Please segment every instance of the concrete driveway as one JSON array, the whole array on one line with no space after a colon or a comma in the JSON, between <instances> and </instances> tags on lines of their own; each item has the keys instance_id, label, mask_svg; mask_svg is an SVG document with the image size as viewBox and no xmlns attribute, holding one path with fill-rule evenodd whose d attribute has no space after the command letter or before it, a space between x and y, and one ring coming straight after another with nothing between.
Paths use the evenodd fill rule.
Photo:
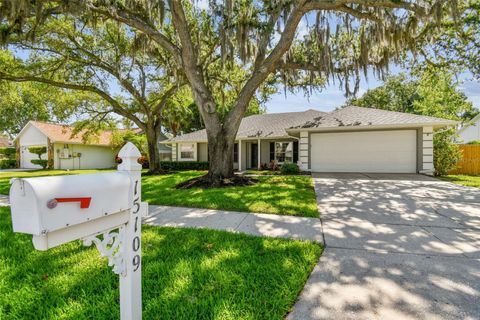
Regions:
<instances>
[{"instance_id":1,"label":"concrete driveway","mask_svg":"<svg viewBox=\"0 0 480 320\"><path fill-rule=\"evenodd\" d=\"M326 249L310 277L288 319L480 319L480 190L456 185L420 175L364 174L315 174L314 179L318 204L322 219Z\"/></svg>"}]
</instances>

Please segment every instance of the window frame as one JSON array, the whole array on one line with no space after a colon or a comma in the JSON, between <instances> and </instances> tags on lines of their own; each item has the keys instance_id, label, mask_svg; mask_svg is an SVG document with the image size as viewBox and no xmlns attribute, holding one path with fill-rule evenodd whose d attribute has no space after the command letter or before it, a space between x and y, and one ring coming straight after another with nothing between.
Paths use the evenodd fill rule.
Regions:
<instances>
[{"instance_id":1,"label":"window frame","mask_svg":"<svg viewBox=\"0 0 480 320\"><path fill-rule=\"evenodd\" d=\"M193 142L191 143L179 143L178 148L178 152L179 160L182 161L196 161L197 153L197 144ZM192 152L192 156L193 157L189 158L182 157L182 152ZM192 147L194 149L192 150L186 151L182 151L182 147L188 145Z\"/></svg>"},{"instance_id":2,"label":"window frame","mask_svg":"<svg viewBox=\"0 0 480 320\"><path fill-rule=\"evenodd\" d=\"M233 154L233 161L234 163L238 163L239 159L239 155L238 150L239 146L237 142L234 143Z\"/></svg>"},{"instance_id":3,"label":"window frame","mask_svg":"<svg viewBox=\"0 0 480 320\"><path fill-rule=\"evenodd\" d=\"M294 141L274 141L274 157L275 161L279 164L288 163L294 163ZM291 145L292 151L291 157L291 161L287 161L287 155L286 157L287 151L283 152L284 157L285 161L279 161L278 156L276 156L280 153L277 150L277 143L279 144L283 144L285 143ZM289 149L288 148L288 145L287 147L285 150Z\"/></svg>"}]
</instances>

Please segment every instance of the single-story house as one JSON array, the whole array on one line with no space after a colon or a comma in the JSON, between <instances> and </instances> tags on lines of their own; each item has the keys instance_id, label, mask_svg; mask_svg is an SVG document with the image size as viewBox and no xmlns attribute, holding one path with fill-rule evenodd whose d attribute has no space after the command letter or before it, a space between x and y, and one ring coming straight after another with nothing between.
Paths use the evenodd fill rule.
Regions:
<instances>
[{"instance_id":1,"label":"single-story house","mask_svg":"<svg viewBox=\"0 0 480 320\"><path fill-rule=\"evenodd\" d=\"M111 147L112 131L104 131L96 136L89 137L85 143L82 131L73 136L74 128L70 126L36 121L30 121L21 131L15 140L17 148L19 163L20 168L30 168L40 169L42 166L32 164L30 160L38 159L38 156L29 152L28 147L43 146L47 147L47 153L42 155L41 158L49 161L49 167L56 169L96 169L111 168L115 166L115 157L118 150Z\"/></svg>"},{"instance_id":2,"label":"single-story house","mask_svg":"<svg viewBox=\"0 0 480 320\"><path fill-rule=\"evenodd\" d=\"M260 168L261 164L275 161L279 163L290 162L298 163L302 170L317 172L359 172L402 173L433 173L433 135L435 129L455 125L455 121L438 118L375 109L350 106L327 113L315 110L296 112L253 115L243 119L237 133L233 156L236 169L241 170L253 168ZM205 129L175 137L162 142L172 146L172 161L208 161L207 138Z\"/></svg>"},{"instance_id":3,"label":"single-story house","mask_svg":"<svg viewBox=\"0 0 480 320\"><path fill-rule=\"evenodd\" d=\"M480 141L480 114L477 115L457 131L459 136L458 141L462 143L468 143L472 141Z\"/></svg>"}]
</instances>

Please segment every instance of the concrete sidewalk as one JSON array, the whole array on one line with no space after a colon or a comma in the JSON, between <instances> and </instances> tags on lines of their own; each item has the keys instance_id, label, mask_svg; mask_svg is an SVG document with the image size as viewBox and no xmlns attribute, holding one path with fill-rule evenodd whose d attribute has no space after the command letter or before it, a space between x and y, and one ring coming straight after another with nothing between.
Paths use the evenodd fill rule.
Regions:
<instances>
[{"instance_id":1,"label":"concrete sidewalk","mask_svg":"<svg viewBox=\"0 0 480 320\"><path fill-rule=\"evenodd\" d=\"M277 215L269 214L248 213L206 209L149 205L149 216L144 219L144 224L156 226L164 226L192 228L203 228L244 233L257 236L264 236L316 241L323 244L323 236L320 219ZM0 195L0 207L5 206L9 206L9 198L5 195Z\"/></svg>"},{"instance_id":2,"label":"concrete sidewalk","mask_svg":"<svg viewBox=\"0 0 480 320\"><path fill-rule=\"evenodd\" d=\"M237 212L207 209L176 207L161 206L149 205L150 216L144 219L145 224L157 226L204 228L244 233L257 236L262 236L286 238L302 240L309 240L323 243L323 237L320 218L311 218L252 213Z\"/></svg>"},{"instance_id":3,"label":"concrete sidewalk","mask_svg":"<svg viewBox=\"0 0 480 320\"><path fill-rule=\"evenodd\" d=\"M7 206L11 205L9 203L9 197L5 195L0 195L0 207Z\"/></svg>"}]
</instances>

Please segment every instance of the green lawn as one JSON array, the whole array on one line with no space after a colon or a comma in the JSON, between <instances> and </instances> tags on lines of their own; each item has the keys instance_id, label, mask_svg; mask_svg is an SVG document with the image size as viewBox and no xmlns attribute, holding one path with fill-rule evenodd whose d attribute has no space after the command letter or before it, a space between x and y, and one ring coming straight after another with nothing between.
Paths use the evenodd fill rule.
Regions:
<instances>
[{"instance_id":1,"label":"green lawn","mask_svg":"<svg viewBox=\"0 0 480 320\"><path fill-rule=\"evenodd\" d=\"M180 182L206 174L201 171L186 171L171 174L156 176L146 176L142 178L143 187L142 198L151 204L219 209L237 211L279 214L297 216L318 217L315 194L311 177L307 176L262 176L256 177L260 182L254 185L238 187L204 189L196 188L184 190L178 190L174 188ZM35 171L33 172L0 173L0 194L8 194L9 186L9 180L13 177L26 177L30 176L62 174L67 171ZM68 174L80 173L77 171L69 171Z\"/></svg>"},{"instance_id":2,"label":"green lawn","mask_svg":"<svg viewBox=\"0 0 480 320\"><path fill-rule=\"evenodd\" d=\"M316 243L257 237L211 230L162 228L145 226L143 232L143 301L144 319L282 319L290 310L322 250ZM78 241L44 252L34 251L30 235L14 234L11 230L10 213L8 208L0 208L0 319L119 319L118 277L109 269L105 258L101 258L95 248L85 248Z\"/></svg>"},{"instance_id":3,"label":"green lawn","mask_svg":"<svg viewBox=\"0 0 480 320\"><path fill-rule=\"evenodd\" d=\"M448 176L440 177L440 179L451 182L457 184L467 186L480 188L480 176L476 176L458 175L450 175Z\"/></svg>"},{"instance_id":4,"label":"green lawn","mask_svg":"<svg viewBox=\"0 0 480 320\"><path fill-rule=\"evenodd\" d=\"M230 210L237 211L271 213L297 216L318 217L315 195L311 177L307 176L262 176L256 177L260 182L250 186L204 189L196 188L184 190L177 190L173 187L180 182L205 174L204 172L188 171L168 175L144 177L143 182L143 199L152 204L157 204Z\"/></svg>"}]
</instances>

